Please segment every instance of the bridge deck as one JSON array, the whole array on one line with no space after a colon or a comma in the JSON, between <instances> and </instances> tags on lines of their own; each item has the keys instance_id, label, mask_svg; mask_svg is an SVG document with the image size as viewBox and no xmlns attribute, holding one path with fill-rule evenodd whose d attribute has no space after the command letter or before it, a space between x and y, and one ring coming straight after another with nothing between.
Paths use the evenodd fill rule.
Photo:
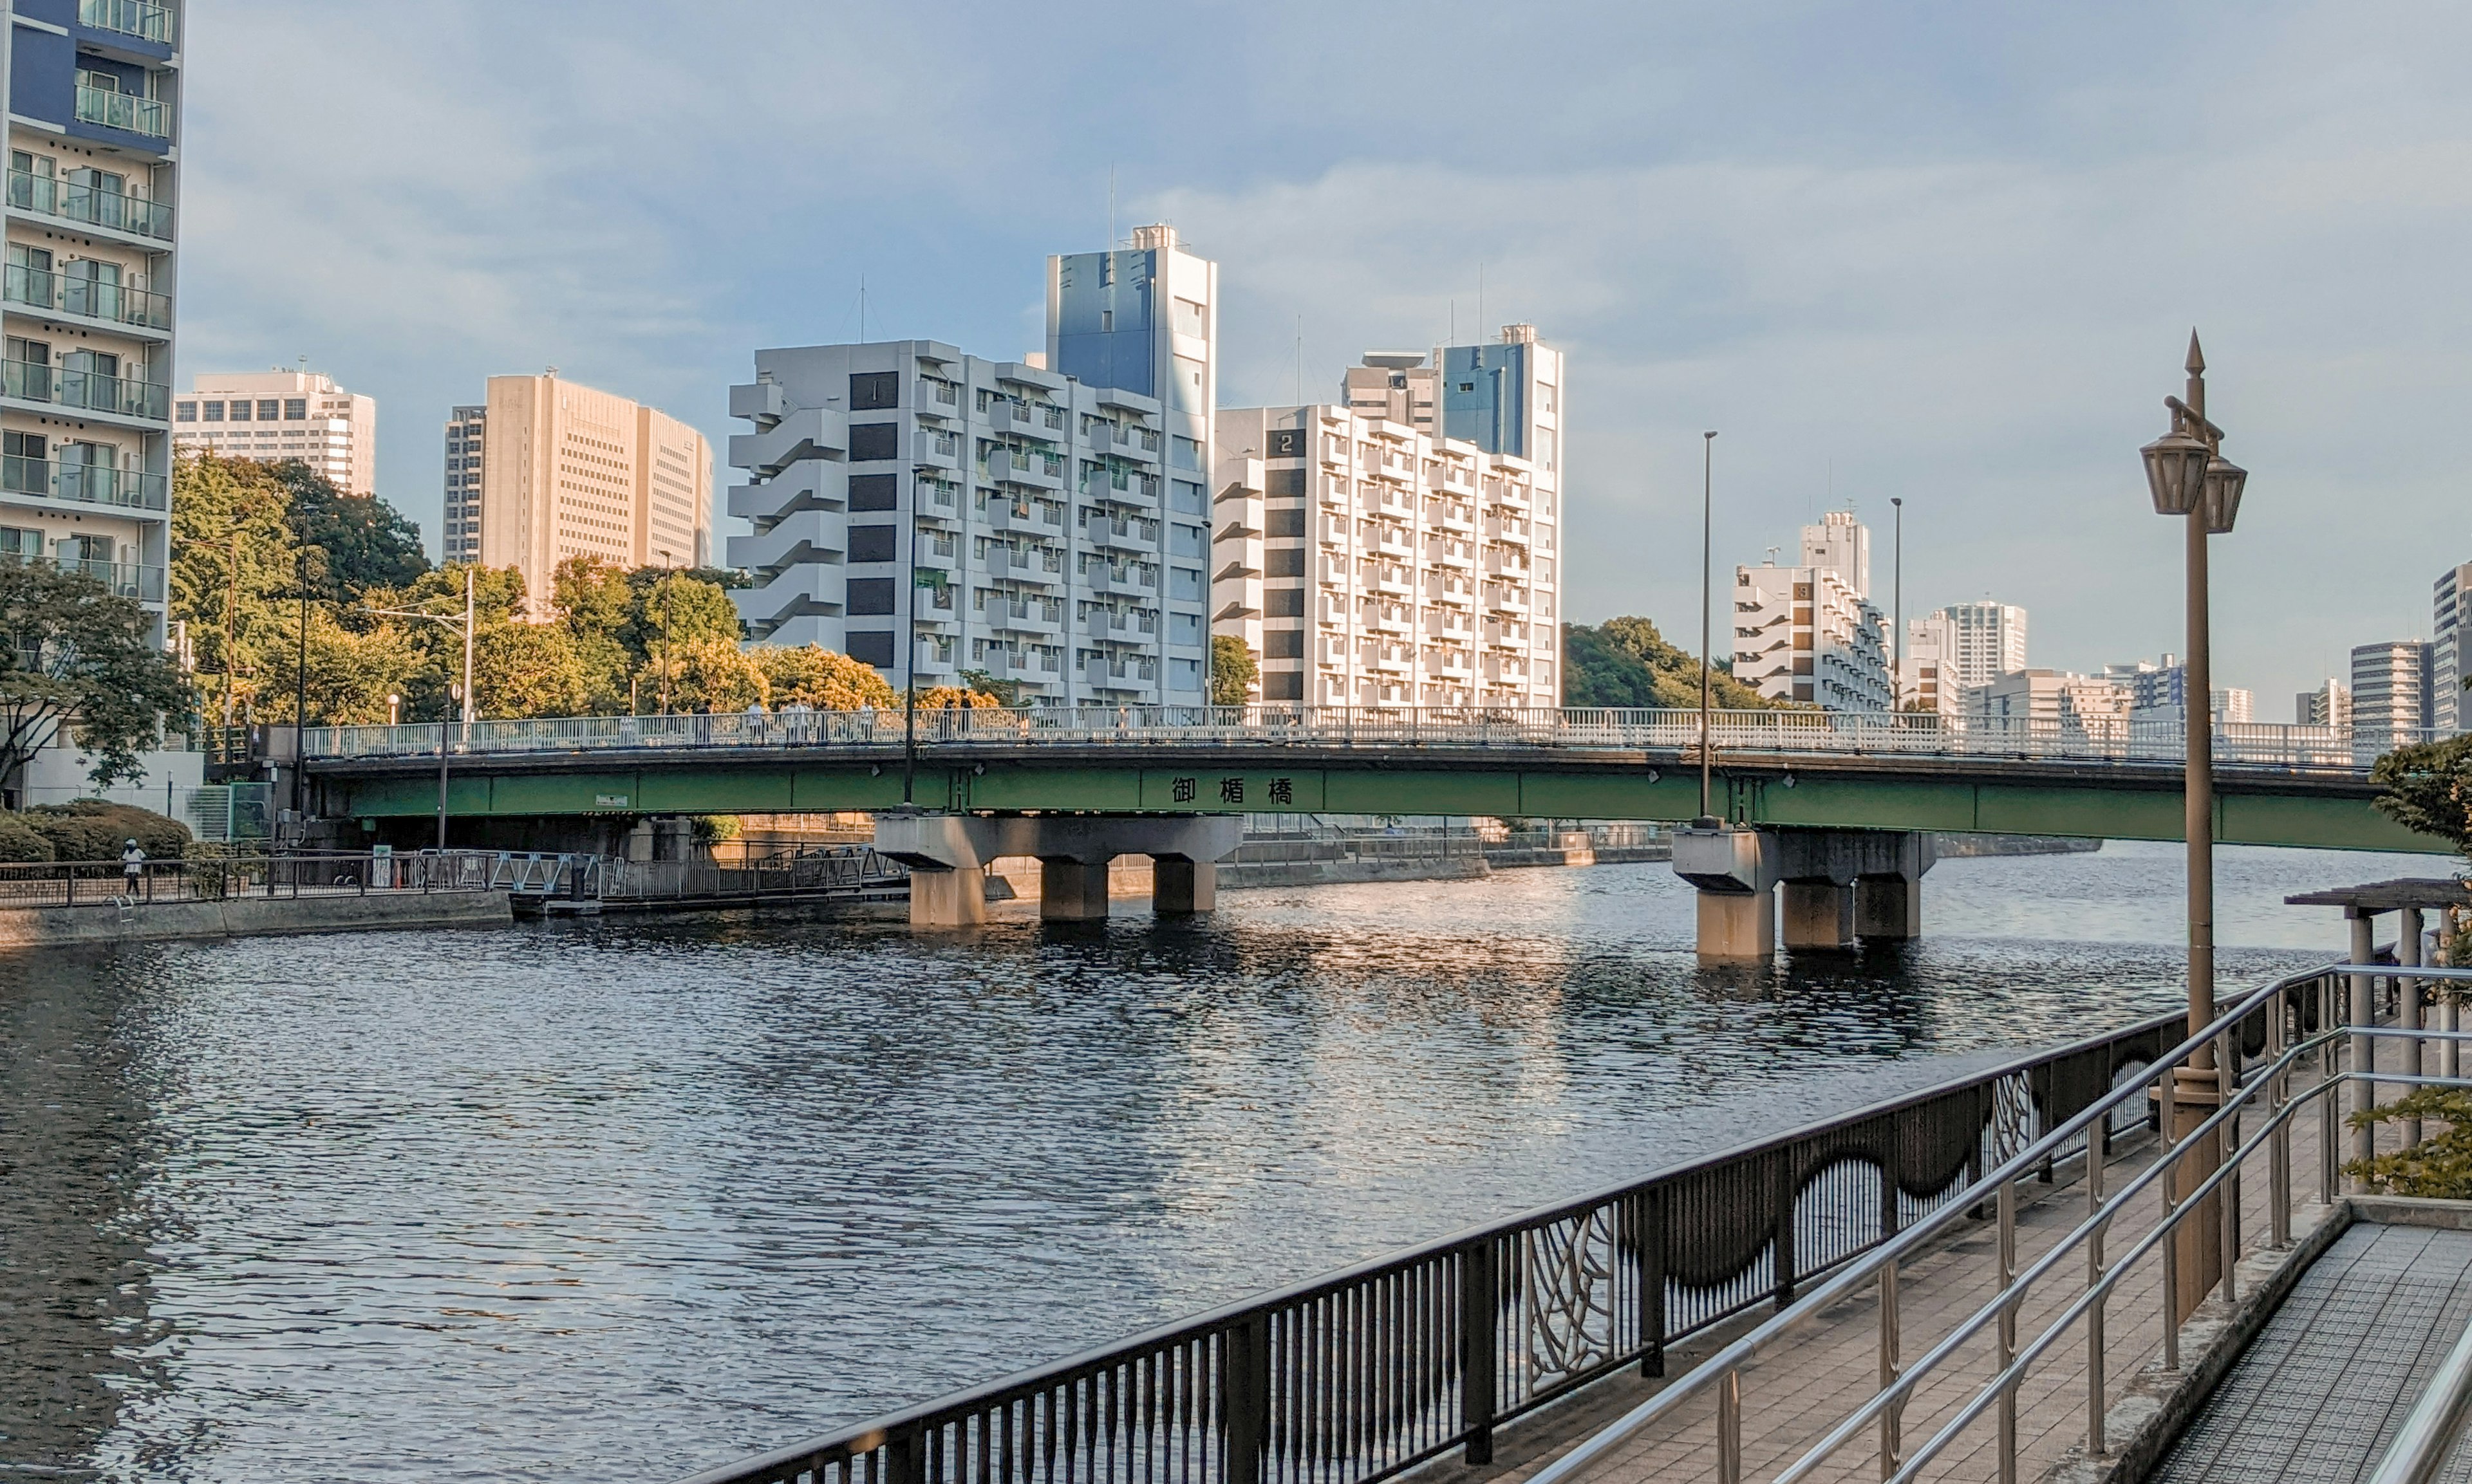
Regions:
<instances>
[{"instance_id":1,"label":"bridge deck","mask_svg":"<svg viewBox=\"0 0 2472 1484\"><path fill-rule=\"evenodd\" d=\"M1795 1343L1744 1368L1743 1478L1770 1478L1798 1458L1871 1394L1877 1373L1879 1331L1876 1299L1867 1294L1837 1306ZM1911 1360L1995 1294L1994 1228L1985 1220L1904 1269L1899 1292L1905 1354ZM1601 1385L1501 1435L1492 1466L1446 1465L1438 1472L1452 1484L1522 1480L1653 1393L1664 1382L1628 1377ZM2032 1479L2083 1443L2086 1418L2086 1351L2081 1328L2020 1388L2018 1477ZM1719 1477L1714 1389L1629 1441L1590 1475L1590 1484L1642 1484L1676 1479ZM2115 1292L2104 1355L2110 1401L2159 1353L2160 1263L2149 1258ZM1988 1333L1921 1386L1905 1415L1903 1436L1910 1451L1947 1422L1995 1369ZM2065 1178L2018 1212L2018 1261L2028 1265L2083 1217L2086 1204L2081 1179ZM1998 1476L1995 1431L1986 1418L1963 1434L1923 1475L1930 1479L1981 1480ZM2299 1229L2317 1215L2318 1119L2295 1119L2292 1158ZM2021 1336L2046 1328L2081 1292L2082 1265L2067 1265L2065 1276L2035 1290L2018 1311ZM1838 1451L1813 1477L1853 1482L1879 1478L1876 1430ZM2257 1242L2269 1228L2265 1180L2243 1182L2244 1244ZM1676 1349L1668 1374L1679 1375L1739 1332L1730 1331ZM2151 1159L2151 1147L2109 1164L2113 1190ZM2155 1217L2151 1193L2124 1225L2141 1233ZM2394 1066L2401 1054L2393 1042L2382 1042L2381 1064ZM2391 1125L2380 1131L2382 1150L2392 1142Z\"/></svg>"}]
</instances>

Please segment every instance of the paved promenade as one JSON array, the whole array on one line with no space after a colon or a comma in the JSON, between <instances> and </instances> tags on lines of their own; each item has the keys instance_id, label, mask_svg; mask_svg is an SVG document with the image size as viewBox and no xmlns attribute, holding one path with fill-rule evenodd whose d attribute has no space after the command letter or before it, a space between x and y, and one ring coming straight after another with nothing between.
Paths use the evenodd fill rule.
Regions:
<instances>
[{"instance_id":1,"label":"paved promenade","mask_svg":"<svg viewBox=\"0 0 2472 1484\"><path fill-rule=\"evenodd\" d=\"M1743 1478L1766 1479L1792 1464L1874 1391L1880 1352L1876 1292L1867 1289L1818 1317L1786 1345L1743 1371ZM1996 1228L1988 1219L1963 1223L1935 1249L1904 1267L1900 1292L1903 1355L1910 1364L1997 1292ZM2031 1481L2083 1443L2087 1419L2087 1345L2080 1322L2019 1390L2019 1478ZM1447 1468L1446 1478L1516 1483L1651 1395L1663 1383L1628 1377L1607 1382L1499 1435L1495 1464L1480 1469ZM1718 1477L1715 1388L1627 1443L1591 1476L1603 1484ZM2127 1383L2161 1354L2159 1254L2152 1254L2114 1290L2104 1352L2108 1401L2115 1405ZM1961 1408L1994 1371L1993 1335L1988 1327L1917 1390L1904 1416L1903 1436L1909 1458ZM2083 1182L2064 1169L2058 1184L2022 1186L2017 1238L2019 1267L2029 1265L2084 1217L2087 1205ZM1924 1478L1985 1481L1998 1476L1996 1422L1986 1412L1932 1463ZM2296 1233L2318 1221L2319 1121L2313 1108L2294 1121L2292 1158ZM2085 1262L2074 1255L2020 1307L2018 1328L2022 1346L2083 1292ZM1878 1430L1868 1427L1812 1476L1836 1480L1879 1479ZM2254 1158L2241 1190L2244 1253L2262 1245L2269 1231L2266 1163ZM2159 1198L2149 1192L2115 1229L2107 1250L2124 1251L2157 1219ZM1678 1376L1748 1327L1742 1324L1673 1352L1668 1375ZM2109 1165L2106 1189L2116 1190L2153 1158L2151 1142Z\"/></svg>"}]
</instances>

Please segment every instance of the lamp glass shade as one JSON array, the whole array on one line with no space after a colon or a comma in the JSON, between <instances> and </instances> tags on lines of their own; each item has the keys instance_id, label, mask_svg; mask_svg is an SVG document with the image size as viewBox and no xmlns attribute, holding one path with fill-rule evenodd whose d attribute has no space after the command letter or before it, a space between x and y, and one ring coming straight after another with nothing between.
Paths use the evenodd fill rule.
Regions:
<instances>
[{"instance_id":1,"label":"lamp glass shade","mask_svg":"<svg viewBox=\"0 0 2472 1484\"><path fill-rule=\"evenodd\" d=\"M2203 492L2210 452L2202 440L2176 431L2145 446L2142 451L2156 513L2166 515L2186 515L2197 508Z\"/></svg>"},{"instance_id":2,"label":"lamp glass shade","mask_svg":"<svg viewBox=\"0 0 2472 1484\"><path fill-rule=\"evenodd\" d=\"M2205 476L2205 517L2209 532L2215 534L2228 533L2233 530L2246 477L2246 470L2219 458L2210 460Z\"/></svg>"}]
</instances>

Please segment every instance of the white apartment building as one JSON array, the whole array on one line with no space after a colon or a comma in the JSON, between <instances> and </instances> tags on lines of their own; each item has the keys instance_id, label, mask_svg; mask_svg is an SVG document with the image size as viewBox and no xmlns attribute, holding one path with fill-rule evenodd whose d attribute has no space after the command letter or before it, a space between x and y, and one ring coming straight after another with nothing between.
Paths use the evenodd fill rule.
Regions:
<instances>
[{"instance_id":1,"label":"white apartment building","mask_svg":"<svg viewBox=\"0 0 2472 1484\"><path fill-rule=\"evenodd\" d=\"M2323 725L2349 730L2353 720L2352 695L2350 687L2336 677L2327 677L2316 691L2296 693L2294 700L2294 722L2301 725Z\"/></svg>"},{"instance_id":2,"label":"white apartment building","mask_svg":"<svg viewBox=\"0 0 2472 1484\"><path fill-rule=\"evenodd\" d=\"M348 495L374 495L376 407L373 397L345 391L326 374L276 369L258 373L202 373L193 378L191 392L175 403L175 449L268 461L299 460Z\"/></svg>"},{"instance_id":3,"label":"white apartment building","mask_svg":"<svg viewBox=\"0 0 2472 1484\"><path fill-rule=\"evenodd\" d=\"M1318 405L1220 412L1212 600L1215 632L1239 636L1260 658L1263 702L1379 707L1552 707L1559 705L1557 562L1559 511L1556 491L1531 460L1343 407Z\"/></svg>"},{"instance_id":4,"label":"white apartment building","mask_svg":"<svg viewBox=\"0 0 2472 1484\"><path fill-rule=\"evenodd\" d=\"M1967 689L1990 683L2001 675L2027 670L2027 611L2021 607L1985 601L1947 606L1935 611L1930 618L1948 621L1954 647L1948 657L1960 688Z\"/></svg>"},{"instance_id":5,"label":"white apartment building","mask_svg":"<svg viewBox=\"0 0 2472 1484\"><path fill-rule=\"evenodd\" d=\"M2167 650L2156 663L2142 660L2104 666L2102 678L2124 688L2129 694L2132 710L2143 721L2178 723L2186 698L2186 669L2176 656ZM2211 687L2209 711L2215 723L2248 723L2255 719L2254 694L2246 688Z\"/></svg>"},{"instance_id":6,"label":"white apartment building","mask_svg":"<svg viewBox=\"0 0 2472 1484\"><path fill-rule=\"evenodd\" d=\"M2014 670L1966 692L1966 714L1972 727L1995 731L2002 726L2017 727L2035 740L2058 739L2088 743L2120 743L2130 736L2135 709L2128 689L2107 679L2047 670Z\"/></svg>"},{"instance_id":7,"label":"white apartment building","mask_svg":"<svg viewBox=\"0 0 2472 1484\"><path fill-rule=\"evenodd\" d=\"M518 569L524 577L531 617L546 620L556 567L570 557L590 554L626 568L706 566L711 556L710 451L701 432L654 409L559 378L554 368L541 374L490 377L484 405L458 407L444 428L449 496L443 542L446 558Z\"/></svg>"},{"instance_id":8,"label":"white apartment building","mask_svg":"<svg viewBox=\"0 0 2472 1484\"><path fill-rule=\"evenodd\" d=\"M1964 688L1956 681L1954 671L1955 635L1952 625L1947 619L1935 617L1908 621L1905 646L1898 661L1898 709L1950 717L1961 715L1964 708Z\"/></svg>"},{"instance_id":9,"label":"white apartment building","mask_svg":"<svg viewBox=\"0 0 2472 1484\"><path fill-rule=\"evenodd\" d=\"M2464 698L2464 681L2472 675L2472 635L2464 631L2472 626L2472 564L2460 564L2447 570L2434 582L2432 661L2431 666L2432 725L2448 735L2472 730L2472 709Z\"/></svg>"},{"instance_id":10,"label":"white apartment building","mask_svg":"<svg viewBox=\"0 0 2472 1484\"><path fill-rule=\"evenodd\" d=\"M2422 740L2433 723L2432 644L2420 641L2399 641L2357 647L2351 651L2352 710L2355 735L2384 748Z\"/></svg>"},{"instance_id":11,"label":"white apartment building","mask_svg":"<svg viewBox=\"0 0 2472 1484\"><path fill-rule=\"evenodd\" d=\"M1802 527L1802 562L1795 566L1738 566L1734 595L1733 674L1770 699L1816 704L1826 710L1890 711L1898 705L1896 681L1890 671L1885 617L1868 601L1868 534L1850 511L1832 511L1818 525Z\"/></svg>"},{"instance_id":12,"label":"white apartment building","mask_svg":"<svg viewBox=\"0 0 2472 1484\"><path fill-rule=\"evenodd\" d=\"M727 562L751 574L755 585L731 594L755 642L781 645L819 644L877 667L893 686L962 684L970 670L1020 685L1025 700L1052 705L1200 704L1205 700L1209 530L1204 484L1174 476L1173 439L1157 400L1120 389L1093 387L1030 364L987 362L938 342L907 342L759 350L754 383L730 389L731 411L755 430L730 437L727 458L749 480L729 489L729 510L751 521L752 534L728 538Z\"/></svg>"},{"instance_id":13,"label":"white apartment building","mask_svg":"<svg viewBox=\"0 0 2472 1484\"><path fill-rule=\"evenodd\" d=\"M173 357L183 3L70 3L12 6L4 86L10 159L5 200L6 282L0 289L0 557L72 567L142 602L161 623L169 548L173 410L167 379Z\"/></svg>"}]
</instances>

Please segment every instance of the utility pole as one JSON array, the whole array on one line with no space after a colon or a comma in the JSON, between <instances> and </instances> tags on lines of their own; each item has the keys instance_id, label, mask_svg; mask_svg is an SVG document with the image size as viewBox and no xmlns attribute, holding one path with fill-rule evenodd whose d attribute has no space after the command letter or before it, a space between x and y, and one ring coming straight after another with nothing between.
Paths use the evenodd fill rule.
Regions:
<instances>
[{"instance_id":1,"label":"utility pole","mask_svg":"<svg viewBox=\"0 0 2472 1484\"><path fill-rule=\"evenodd\" d=\"M1891 675L1891 711L1899 710L1902 700L1902 497L1892 497L1893 518L1893 589L1892 628L1890 639Z\"/></svg>"},{"instance_id":2,"label":"utility pole","mask_svg":"<svg viewBox=\"0 0 2472 1484\"><path fill-rule=\"evenodd\" d=\"M1703 433L1703 530L1701 681L1700 730L1700 814L1694 828L1714 829L1720 823L1712 812L1711 709L1713 684L1712 668L1712 584L1713 440L1719 434L1713 430Z\"/></svg>"},{"instance_id":3,"label":"utility pole","mask_svg":"<svg viewBox=\"0 0 2472 1484\"><path fill-rule=\"evenodd\" d=\"M297 554L297 595L298 602L298 637L296 667L296 713L292 804L296 833L305 822L305 740L306 655L308 587L308 551L304 546Z\"/></svg>"}]
</instances>

